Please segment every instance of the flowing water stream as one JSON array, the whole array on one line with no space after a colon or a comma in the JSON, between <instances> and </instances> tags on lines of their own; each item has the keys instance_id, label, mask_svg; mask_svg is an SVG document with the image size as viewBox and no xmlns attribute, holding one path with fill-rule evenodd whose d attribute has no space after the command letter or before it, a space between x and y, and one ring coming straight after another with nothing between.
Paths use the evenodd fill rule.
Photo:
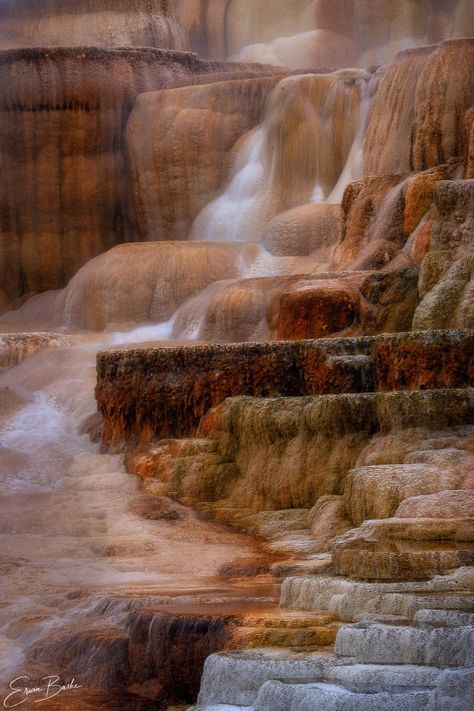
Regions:
<instances>
[{"instance_id":1,"label":"flowing water stream","mask_svg":"<svg viewBox=\"0 0 474 711\"><path fill-rule=\"evenodd\" d=\"M0 613L0 671L2 685L19 674L34 674L27 652L40 642L44 643L72 624L89 617L101 597L111 595L191 595L215 590L217 568L230 560L253 550L252 543L246 538L198 520L193 513L176 505L178 521L147 520L140 515L140 494L136 480L126 473L119 456L101 454L99 446L81 432L81 422L94 411L95 355L99 348L143 340L158 340L168 332L166 326L138 328L132 332L91 337L70 337L71 347L40 352L0 375L0 391L9 393L13 411L4 414L0 425L2 488L0 503L0 539L3 595ZM120 620L124 610L120 608L108 615L110 624Z\"/></svg>"}]
</instances>

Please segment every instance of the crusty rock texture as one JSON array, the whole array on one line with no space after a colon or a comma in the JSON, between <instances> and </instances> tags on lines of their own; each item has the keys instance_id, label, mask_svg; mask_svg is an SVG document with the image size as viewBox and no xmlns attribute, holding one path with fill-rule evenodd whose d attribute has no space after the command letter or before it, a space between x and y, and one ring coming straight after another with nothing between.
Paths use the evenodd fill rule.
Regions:
<instances>
[{"instance_id":1,"label":"crusty rock texture","mask_svg":"<svg viewBox=\"0 0 474 711\"><path fill-rule=\"evenodd\" d=\"M60 348L67 345L67 339L58 334L50 333L31 333L23 334L19 333L9 334L5 333L0 335L0 370L6 368L17 365L23 360L43 349Z\"/></svg>"},{"instance_id":2,"label":"crusty rock texture","mask_svg":"<svg viewBox=\"0 0 474 711\"><path fill-rule=\"evenodd\" d=\"M334 269L393 269L418 265L428 252L435 215L433 208L436 185L447 178L453 178L461 165L457 162L420 172L373 177L351 183L345 191L342 206L344 216L341 242L332 253L331 264Z\"/></svg>"},{"instance_id":3,"label":"crusty rock texture","mask_svg":"<svg viewBox=\"0 0 474 711\"><path fill-rule=\"evenodd\" d=\"M147 0L82 0L72 3L67 0L5 0L0 10L0 49L20 48L36 46L54 47L61 46L123 46L154 47L168 49L189 49L188 39L185 32L171 12L168 0L158 0L154 2Z\"/></svg>"},{"instance_id":4,"label":"crusty rock texture","mask_svg":"<svg viewBox=\"0 0 474 711\"><path fill-rule=\"evenodd\" d=\"M371 113L365 143L365 175L379 175L403 172L413 169L419 171L445 163L451 158L463 156L466 143L466 133L464 127L465 113L472 105L474 98L472 79L474 59L474 39L457 39L443 42L438 46L421 48L401 53L382 76Z\"/></svg>"},{"instance_id":5,"label":"crusty rock texture","mask_svg":"<svg viewBox=\"0 0 474 711\"><path fill-rule=\"evenodd\" d=\"M417 329L456 327L473 328L474 322L474 180L465 181L443 181L436 186L434 195L437 211L434 218L430 248L421 265L419 289L422 300L415 313L413 327Z\"/></svg>"},{"instance_id":6,"label":"crusty rock texture","mask_svg":"<svg viewBox=\"0 0 474 711\"><path fill-rule=\"evenodd\" d=\"M142 94L138 97L127 125L127 149L132 185L132 194L140 233L147 239L171 240L187 239L193 222L204 207L217 196L229 172L229 157L240 138L262 121L266 99L281 76L243 80L232 80Z\"/></svg>"},{"instance_id":7,"label":"crusty rock texture","mask_svg":"<svg viewBox=\"0 0 474 711\"><path fill-rule=\"evenodd\" d=\"M98 355L98 382L96 394L105 425L103 444L122 448L131 442L194 434L201 419L209 410L229 397L247 395L264 397L327 394L332 393L457 388L472 385L474 376L472 351L473 337L471 333L438 332L355 339L338 339L289 343L283 342L221 346L201 346L105 352Z\"/></svg>"},{"instance_id":8,"label":"crusty rock texture","mask_svg":"<svg viewBox=\"0 0 474 711\"><path fill-rule=\"evenodd\" d=\"M39 292L63 286L86 261L123 240L126 230L126 200L127 184L122 146L122 124L137 93L160 86L170 77L207 69L195 55L148 49L34 49L0 52L0 80L4 88L0 108L1 142L0 159L2 187L0 201L1 226L0 241L0 301L3 307Z\"/></svg>"}]
</instances>

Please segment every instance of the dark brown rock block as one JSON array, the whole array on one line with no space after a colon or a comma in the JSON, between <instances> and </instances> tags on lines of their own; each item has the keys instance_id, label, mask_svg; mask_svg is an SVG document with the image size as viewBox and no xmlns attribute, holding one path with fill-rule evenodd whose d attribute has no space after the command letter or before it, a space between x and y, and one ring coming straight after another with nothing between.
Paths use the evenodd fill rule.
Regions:
<instances>
[{"instance_id":1,"label":"dark brown rock block","mask_svg":"<svg viewBox=\"0 0 474 711\"><path fill-rule=\"evenodd\" d=\"M396 335L389 339L381 339L376 342L372 350L372 357L377 385L380 390L405 390L466 387L474 385L474 333L465 332L435 331L423 334L419 333Z\"/></svg>"},{"instance_id":2,"label":"dark brown rock block","mask_svg":"<svg viewBox=\"0 0 474 711\"><path fill-rule=\"evenodd\" d=\"M344 331L354 325L359 317L358 295L356 290L337 282L329 280L325 282L320 282L313 286L306 286L283 294L279 303L279 317L277 338L283 340L294 340L310 337L317 338Z\"/></svg>"},{"instance_id":3,"label":"dark brown rock block","mask_svg":"<svg viewBox=\"0 0 474 711\"><path fill-rule=\"evenodd\" d=\"M156 438L188 436L195 433L204 415L227 398L242 395L264 398L279 396L319 395L323 394L395 389L414 390L427 386L437 388L473 385L472 356L463 354L471 348L472 334L449 332L445 334L409 334L368 338L201 346L105 352L98 355L98 379L96 393L99 409L104 419L104 445L111 448L120 448ZM419 357L426 362L426 369L420 374L414 365ZM429 372L429 363L440 368L435 375ZM377 385L374 384L373 364L376 365ZM222 423L217 416L218 429Z\"/></svg>"}]
</instances>

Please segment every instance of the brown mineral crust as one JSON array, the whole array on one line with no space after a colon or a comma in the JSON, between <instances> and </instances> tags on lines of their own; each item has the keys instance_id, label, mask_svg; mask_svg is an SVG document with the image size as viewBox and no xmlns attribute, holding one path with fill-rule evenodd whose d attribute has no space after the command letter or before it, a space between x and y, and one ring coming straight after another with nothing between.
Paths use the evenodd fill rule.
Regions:
<instances>
[{"instance_id":1,"label":"brown mineral crust","mask_svg":"<svg viewBox=\"0 0 474 711\"><path fill-rule=\"evenodd\" d=\"M97 364L98 380L95 396L104 419L103 446L116 449L157 438L188 436L195 433L201 419L209 410L231 396L251 395L257 398L367 391L373 389L372 362L377 370L378 388L412 390L426 388L464 387L473 382L472 347L472 334L452 332L428 334L424 333L354 339L336 339L295 342L258 343L135 350L99 353ZM430 374L430 363L441 367L438 373ZM413 364L421 361L427 364L420 372ZM222 423L217 413L217 426Z\"/></svg>"},{"instance_id":2,"label":"brown mineral crust","mask_svg":"<svg viewBox=\"0 0 474 711\"><path fill-rule=\"evenodd\" d=\"M133 210L141 235L147 239L173 240L187 239L192 224L203 208L217 196L229 169L229 155L239 139L262 121L267 98L281 76L263 76L246 79L234 79L231 72L227 80L143 94L138 97L127 126L127 151L132 184Z\"/></svg>"},{"instance_id":3,"label":"brown mineral crust","mask_svg":"<svg viewBox=\"0 0 474 711\"><path fill-rule=\"evenodd\" d=\"M357 271L338 274L318 274L284 285L273 296L271 323L277 327L272 331L278 339L289 340L367 335L408 331L411 327L414 313L419 303L418 284L418 269L395 269L395 264L393 271Z\"/></svg>"},{"instance_id":4,"label":"brown mineral crust","mask_svg":"<svg viewBox=\"0 0 474 711\"><path fill-rule=\"evenodd\" d=\"M452 175L455 166L444 165L422 172L372 177L350 184L345 192L342 205L344 213L342 240L334 252L333 259L333 266L349 266L354 269L374 269L391 268L400 252L404 251L410 237L420 225L433 204L435 185ZM411 251L410 255L412 263L416 260L419 251ZM419 260L425 255L422 251Z\"/></svg>"},{"instance_id":5,"label":"brown mineral crust","mask_svg":"<svg viewBox=\"0 0 474 711\"><path fill-rule=\"evenodd\" d=\"M415 96L419 78L431 55L436 50L435 45L401 51L383 73L373 103L364 144L365 176L389 175L408 172L411 168L411 154L412 130L415 108Z\"/></svg>"},{"instance_id":6,"label":"brown mineral crust","mask_svg":"<svg viewBox=\"0 0 474 711\"><path fill-rule=\"evenodd\" d=\"M162 482L166 482L171 479L174 460L181 454L187 443L183 440L163 440L156 446L143 451L136 451L130 452L125 455L124 462L128 471L144 480L152 478L158 479Z\"/></svg>"},{"instance_id":7,"label":"brown mineral crust","mask_svg":"<svg viewBox=\"0 0 474 711\"><path fill-rule=\"evenodd\" d=\"M159 88L172 77L231 70L242 71L246 66L201 61L195 54L148 48L126 48L114 49L78 47L74 48L38 48L0 52L0 80L3 90L0 102L1 155L0 160L2 186L0 200L1 229L0 240L0 303L14 304L38 292L62 287L84 263L116 244L135 238L135 227L129 221L127 206L130 191L123 147L123 128L137 94Z\"/></svg>"},{"instance_id":8,"label":"brown mineral crust","mask_svg":"<svg viewBox=\"0 0 474 711\"><path fill-rule=\"evenodd\" d=\"M356 290L336 281L328 280L318 285L304 287L282 294L279 303L279 315L277 336L278 340L297 340L310 337L317 338L344 331L352 327L359 317L358 295Z\"/></svg>"},{"instance_id":9,"label":"brown mineral crust","mask_svg":"<svg viewBox=\"0 0 474 711\"><path fill-rule=\"evenodd\" d=\"M375 342L372 352L375 377L379 389L383 391L396 390L411 390L470 387L474 386L474 333L465 332L463 333L435 331L423 334L419 333L395 335L390 339L381 339Z\"/></svg>"},{"instance_id":10,"label":"brown mineral crust","mask_svg":"<svg viewBox=\"0 0 474 711\"><path fill-rule=\"evenodd\" d=\"M103 444L109 447L121 447L125 440L145 441L155 435L159 437L172 437L194 433L202 417L213 407L231 396L249 394L257 396L292 395L337 391L363 387L359 369L343 362L328 363L327 356L354 352L355 347L368 348L364 339L358 342L330 341L311 347L311 342L294 347L289 343L250 344L229 346L209 346L167 349L152 349L100 354L98 358L98 380L96 395L105 425Z\"/></svg>"},{"instance_id":11,"label":"brown mineral crust","mask_svg":"<svg viewBox=\"0 0 474 711\"><path fill-rule=\"evenodd\" d=\"M422 170L444 163L453 156L463 157L465 150L464 118L466 110L472 106L474 95L472 77L474 66L474 38L443 41L431 56L419 78L416 91L412 146L412 165L415 170Z\"/></svg>"},{"instance_id":12,"label":"brown mineral crust","mask_svg":"<svg viewBox=\"0 0 474 711\"><path fill-rule=\"evenodd\" d=\"M344 194L342 208L344 213L343 230L341 244L337 247L334 257L334 262L343 265L349 265L353 263L360 257L362 250L370 240L370 232L383 206L387 195L403 182L409 175L403 174L369 178L349 184ZM390 223L386 222L391 234L388 235L384 229L384 237L388 242L393 235L396 241L400 241L404 210L403 197L400 189L400 195L398 196L390 217Z\"/></svg>"},{"instance_id":13,"label":"brown mineral crust","mask_svg":"<svg viewBox=\"0 0 474 711\"><path fill-rule=\"evenodd\" d=\"M284 345L275 350L265 343L242 348L206 346L199 348L158 349L143 351L129 351L125 359L114 353L102 354L98 360L98 381L96 394L105 423L104 444L120 446L123 434L142 439L145 427L150 435L173 436L192 433L207 410L240 391L265 395L297 392L301 390L300 376L294 368L293 356L289 347ZM117 400L116 386L120 380L121 398ZM249 361L246 351L252 355Z\"/></svg>"},{"instance_id":14,"label":"brown mineral crust","mask_svg":"<svg viewBox=\"0 0 474 711\"><path fill-rule=\"evenodd\" d=\"M416 428L423 431L434 431L473 422L471 391L438 391L354 394L283 398L251 398L245 397L228 399L221 428L216 439L219 454L225 459L236 463L240 473L229 485L224 498L235 506L260 511L303 507L318 500L319 496L345 494L347 476L373 437L379 434ZM217 467L214 475L217 482L219 473Z\"/></svg>"}]
</instances>

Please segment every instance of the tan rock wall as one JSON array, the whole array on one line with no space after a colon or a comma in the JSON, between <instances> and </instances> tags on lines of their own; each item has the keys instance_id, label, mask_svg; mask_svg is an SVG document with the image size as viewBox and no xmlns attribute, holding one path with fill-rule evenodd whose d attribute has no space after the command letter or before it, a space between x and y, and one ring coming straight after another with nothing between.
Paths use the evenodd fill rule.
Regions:
<instances>
[{"instance_id":1,"label":"tan rock wall","mask_svg":"<svg viewBox=\"0 0 474 711\"><path fill-rule=\"evenodd\" d=\"M201 63L196 55L148 49L38 49L0 52L0 82L3 89L0 104L0 305L12 305L38 292L63 286L84 263L123 240L128 230L126 204L129 191L122 147L122 127L137 93L160 87L173 76L212 71L216 65Z\"/></svg>"},{"instance_id":2,"label":"tan rock wall","mask_svg":"<svg viewBox=\"0 0 474 711\"><path fill-rule=\"evenodd\" d=\"M229 158L239 139L262 120L266 100L279 77L265 77L239 81L227 81L144 94L138 97L128 123L126 140L132 185L133 207L141 233L145 239L187 239L191 226L200 212L218 193L229 171Z\"/></svg>"},{"instance_id":3,"label":"tan rock wall","mask_svg":"<svg viewBox=\"0 0 474 711\"><path fill-rule=\"evenodd\" d=\"M46 47L69 46L124 46L153 47L173 49L188 49L188 39L184 30L170 12L169 2L162 0L155 2L148 0L82 0L72 3L65 0L5 0L0 11L0 49L42 46Z\"/></svg>"}]
</instances>

